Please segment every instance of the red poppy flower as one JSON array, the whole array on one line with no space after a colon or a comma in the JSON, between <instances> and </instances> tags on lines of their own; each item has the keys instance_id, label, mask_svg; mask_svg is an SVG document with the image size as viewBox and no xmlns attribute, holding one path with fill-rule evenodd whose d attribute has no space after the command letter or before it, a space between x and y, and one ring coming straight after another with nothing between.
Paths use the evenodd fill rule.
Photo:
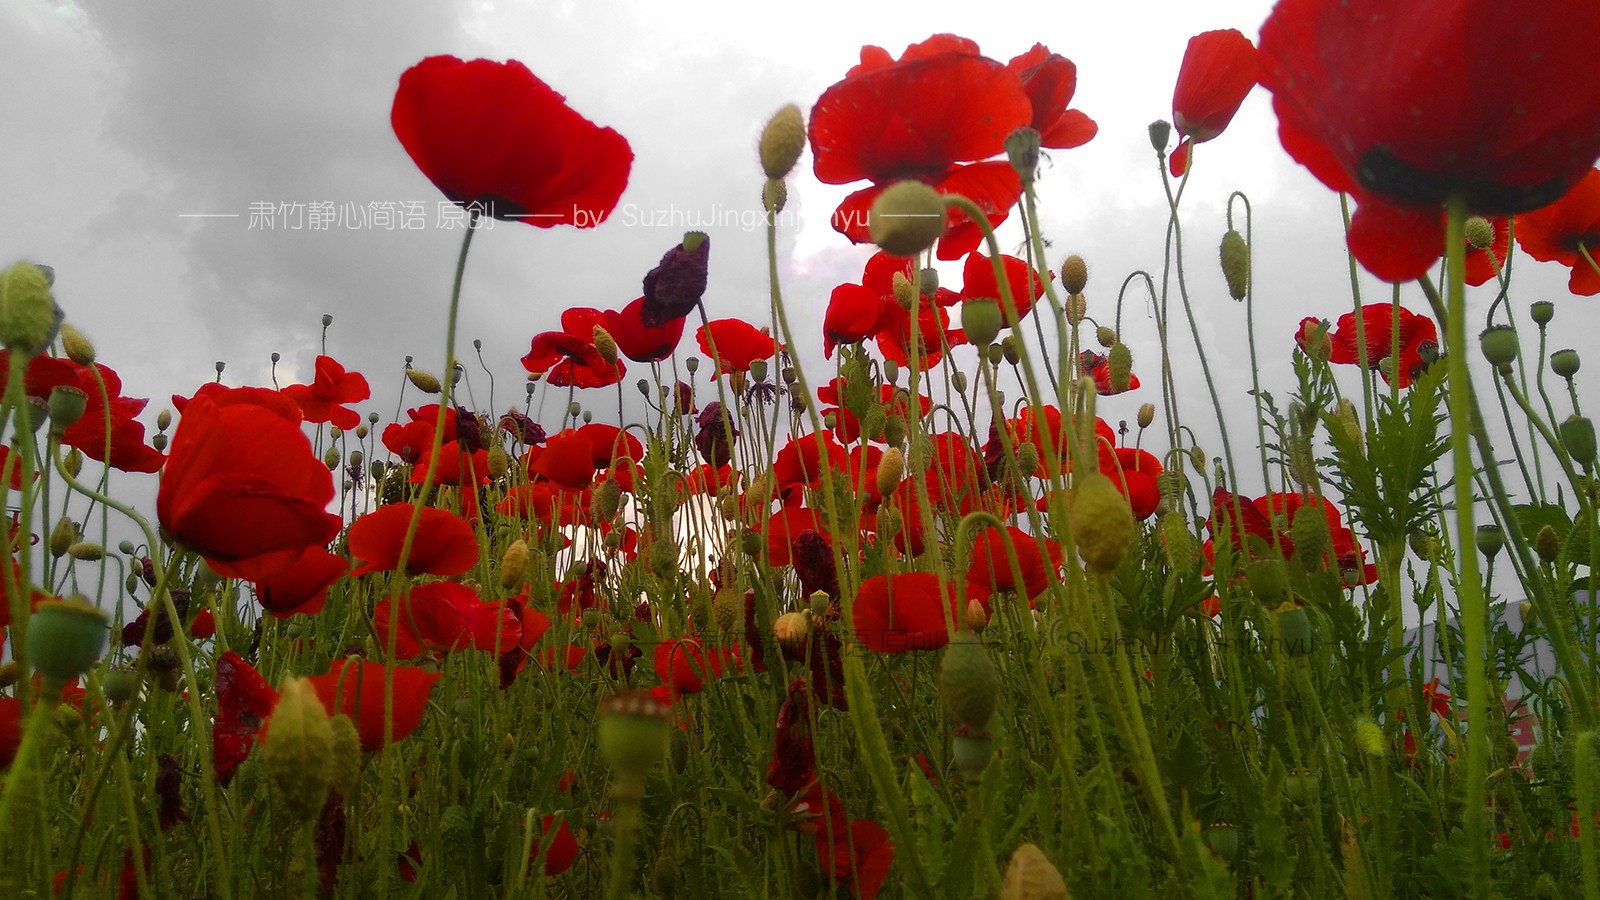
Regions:
<instances>
[{"instance_id":1,"label":"red poppy flower","mask_svg":"<svg viewBox=\"0 0 1600 900\"><path fill-rule=\"evenodd\" d=\"M887 653L937 649L948 643L947 618L960 624L966 597L955 585L940 582L938 576L924 571L875 576L864 581L854 601L852 621L855 636L863 645L876 652ZM946 606L941 607L941 589L948 599Z\"/></svg>"},{"instance_id":2,"label":"red poppy flower","mask_svg":"<svg viewBox=\"0 0 1600 900\"><path fill-rule=\"evenodd\" d=\"M356 519L350 526L347 536L349 552L361 564L351 571L352 576L385 571L402 571L409 575L427 574L447 577L463 574L478 563L479 549L476 536L471 525L452 512L432 507L423 507L406 566L401 564L402 545L416 507L410 503L396 503L382 506Z\"/></svg>"},{"instance_id":3,"label":"red poppy flower","mask_svg":"<svg viewBox=\"0 0 1600 900\"><path fill-rule=\"evenodd\" d=\"M1296 492L1284 493L1270 493L1253 501L1253 506L1263 515L1271 519L1273 527L1286 534L1291 530L1297 517L1309 509L1322 509L1331 538L1331 544L1322 561L1325 568L1339 572L1346 586L1351 588L1375 582L1378 578L1376 565L1365 564L1366 554L1349 528L1344 527L1339 510L1332 503L1314 498L1308 499Z\"/></svg>"},{"instance_id":4,"label":"red poppy flower","mask_svg":"<svg viewBox=\"0 0 1600 900\"><path fill-rule=\"evenodd\" d=\"M224 787L229 783L237 766L247 758L256 743L258 732L275 707L278 697L258 672L231 649L217 658L215 688L218 705L213 734L213 758L216 777Z\"/></svg>"},{"instance_id":5,"label":"red poppy flower","mask_svg":"<svg viewBox=\"0 0 1600 900\"><path fill-rule=\"evenodd\" d=\"M438 417L439 404L430 404L425 406L407 410L408 422L389 424L382 434L382 442L389 451L407 462L415 462L420 459L431 449ZM449 443L457 440L456 411L447 408L442 443Z\"/></svg>"},{"instance_id":6,"label":"red poppy flower","mask_svg":"<svg viewBox=\"0 0 1600 900\"><path fill-rule=\"evenodd\" d=\"M1600 258L1600 170L1590 169L1570 192L1550 205L1516 218L1517 241L1525 251L1536 260L1558 262L1572 268L1568 289L1574 294L1588 296L1600 293L1600 271L1595 267Z\"/></svg>"},{"instance_id":7,"label":"red poppy flower","mask_svg":"<svg viewBox=\"0 0 1600 900\"><path fill-rule=\"evenodd\" d=\"M842 830L829 833L821 830L814 837L819 863L832 881L842 884L847 882L853 895L860 900L873 900L879 892L893 863L893 845L886 830L875 821L868 819L857 819L850 822L847 835Z\"/></svg>"},{"instance_id":8,"label":"red poppy flower","mask_svg":"<svg viewBox=\"0 0 1600 900\"><path fill-rule=\"evenodd\" d=\"M903 179L920 179L941 192L968 196L998 225L1020 195L1020 179L1006 162L959 164L988 158L1003 152L1005 136L1034 119L1033 107L1017 73L979 54L975 42L950 35L936 35L909 47L897 62L878 47L863 47L860 64L823 93L810 113L809 132L816 177L826 184L845 184L866 179L874 184L847 197L834 213L834 228L858 243L869 240L866 215L874 199L886 186ZM952 213L937 252L940 259L957 259L978 246L982 233L962 214Z\"/></svg>"},{"instance_id":9,"label":"red poppy flower","mask_svg":"<svg viewBox=\"0 0 1600 900\"><path fill-rule=\"evenodd\" d=\"M529 466L530 474L546 479L557 486L576 491L589 486L593 480L596 468L594 463L595 449L592 441L586 436L576 431L568 431L550 437Z\"/></svg>"},{"instance_id":10,"label":"red poppy flower","mask_svg":"<svg viewBox=\"0 0 1600 900\"><path fill-rule=\"evenodd\" d=\"M1301 321L1295 337L1296 343L1300 350L1315 359L1325 360L1331 357L1332 345L1328 330L1330 326L1327 320L1314 317L1305 317Z\"/></svg>"},{"instance_id":11,"label":"red poppy flower","mask_svg":"<svg viewBox=\"0 0 1600 900\"><path fill-rule=\"evenodd\" d=\"M1399 323L1399 360L1395 370L1400 388L1409 387L1413 380L1425 370L1437 353L1438 339L1436 326L1431 319L1390 303L1365 304L1361 310L1362 326L1367 364L1371 368L1378 368L1386 380L1390 380L1389 367L1379 366L1382 361L1389 358L1394 348L1396 316ZM1361 359L1357 340L1355 312L1341 315L1334 332L1330 334L1331 346L1330 362L1342 364L1359 364Z\"/></svg>"},{"instance_id":12,"label":"red poppy flower","mask_svg":"<svg viewBox=\"0 0 1600 900\"><path fill-rule=\"evenodd\" d=\"M1109 357L1085 349L1080 355L1080 361L1085 374L1094 380L1098 395L1114 395L1140 388L1138 376L1130 372L1128 385L1122 390L1117 390L1112 383Z\"/></svg>"},{"instance_id":13,"label":"red poppy flower","mask_svg":"<svg viewBox=\"0 0 1600 900\"><path fill-rule=\"evenodd\" d=\"M915 362L924 371L931 370L941 362L946 349L967 343L963 331L950 329L950 317L946 308L928 304L925 299L920 303L916 326L919 349ZM911 314L895 302L885 303L876 339L879 351L885 358L907 367L912 367L913 326Z\"/></svg>"},{"instance_id":14,"label":"red poppy flower","mask_svg":"<svg viewBox=\"0 0 1600 900\"><path fill-rule=\"evenodd\" d=\"M1031 49L1009 61L1006 67L1018 76L1032 109L1031 127L1040 133L1042 148L1068 149L1083 145L1093 138L1098 130L1095 122L1082 112L1067 108L1076 90L1076 66L1064 57L1050 52L1045 45L1036 43Z\"/></svg>"},{"instance_id":15,"label":"red poppy flower","mask_svg":"<svg viewBox=\"0 0 1600 900\"><path fill-rule=\"evenodd\" d=\"M544 854L543 871L546 877L553 877L561 874L571 867L576 860L580 849L574 834L564 819L556 826L557 815L546 815L541 818L541 836L533 841L530 850L530 861L537 860L542 850ZM548 851L543 849L545 841L549 841Z\"/></svg>"},{"instance_id":16,"label":"red poppy flower","mask_svg":"<svg viewBox=\"0 0 1600 900\"><path fill-rule=\"evenodd\" d=\"M534 484L516 485L507 490L505 496L496 504L496 510L499 514L524 519L549 519L555 505L554 492L548 483L539 482Z\"/></svg>"},{"instance_id":17,"label":"red poppy flower","mask_svg":"<svg viewBox=\"0 0 1600 900\"><path fill-rule=\"evenodd\" d=\"M1259 557L1263 553L1272 554L1275 546L1281 550L1281 558L1287 559L1293 554L1294 546L1288 535L1276 527L1268 516L1252 500L1237 496L1219 487L1214 491L1212 513L1206 525L1212 536L1205 544L1207 560L1211 558L1212 541L1219 532L1226 530L1235 549L1242 554Z\"/></svg>"},{"instance_id":18,"label":"red poppy flower","mask_svg":"<svg viewBox=\"0 0 1600 900\"><path fill-rule=\"evenodd\" d=\"M530 374L543 375L549 384L562 387L569 386L584 388L601 387L619 383L627 369L620 360L609 364L594 346L592 337L581 337L562 331L538 333L532 340L529 352L520 360Z\"/></svg>"},{"instance_id":19,"label":"red poppy flower","mask_svg":"<svg viewBox=\"0 0 1600 900\"><path fill-rule=\"evenodd\" d=\"M1041 407L1042 416L1036 416L1032 406L1024 405L1015 421L1014 434L1018 440L1031 442L1039 454L1040 464L1033 474L1044 478L1047 474L1046 463L1047 453L1052 451L1056 454L1060 469L1064 471L1069 469L1070 455L1076 451L1068 447L1068 440L1073 440L1068 424L1057 407L1048 405ZM1097 449L1114 446L1116 437L1114 430L1105 420L1097 417L1095 423L1095 441ZM1046 449L1047 442L1050 446L1050 451Z\"/></svg>"},{"instance_id":20,"label":"red poppy flower","mask_svg":"<svg viewBox=\"0 0 1600 900\"><path fill-rule=\"evenodd\" d=\"M721 676L725 668L732 665L733 660L727 648L706 648L698 638L688 637L667 640L656 645L654 653L654 666L657 676L669 690L673 698L683 694L703 692L707 679Z\"/></svg>"},{"instance_id":21,"label":"red poppy flower","mask_svg":"<svg viewBox=\"0 0 1600 900\"><path fill-rule=\"evenodd\" d=\"M439 485L480 485L488 482L488 453L484 449L468 452L458 440L441 444L438 465L434 466L433 483ZM430 465L432 445L430 441L416 461L411 474L410 483L420 485L426 481Z\"/></svg>"},{"instance_id":22,"label":"red poppy flower","mask_svg":"<svg viewBox=\"0 0 1600 900\"><path fill-rule=\"evenodd\" d=\"M801 791L815 776L815 755L810 722L810 695L805 678L796 678L789 687L787 696L778 713L774 729L774 750L767 769L766 783L773 789L792 795Z\"/></svg>"},{"instance_id":23,"label":"red poppy flower","mask_svg":"<svg viewBox=\"0 0 1600 900\"><path fill-rule=\"evenodd\" d=\"M161 524L185 546L206 559L219 574L253 580L273 575L292 564L306 547L325 545L337 534L342 520L324 509L336 494L330 471L316 456L300 427L300 415L292 400L265 389L240 390L215 397L198 397L188 405L173 436L170 455L158 490L157 509Z\"/></svg>"},{"instance_id":24,"label":"red poppy flower","mask_svg":"<svg viewBox=\"0 0 1600 900\"><path fill-rule=\"evenodd\" d=\"M281 391L299 404L306 422L329 423L343 430L354 430L362 421L360 414L344 405L362 401L370 398L370 388L365 378L358 373L348 372L336 360L320 354L315 361L315 380L309 385L289 385Z\"/></svg>"},{"instance_id":25,"label":"red poppy flower","mask_svg":"<svg viewBox=\"0 0 1600 900\"><path fill-rule=\"evenodd\" d=\"M1259 68L1254 45L1239 30L1227 29L1202 33L1191 38L1186 47L1173 97L1173 125L1183 138L1168 161L1173 176L1182 176L1186 170L1190 144L1208 141L1220 135L1230 122L1257 81Z\"/></svg>"},{"instance_id":26,"label":"red poppy flower","mask_svg":"<svg viewBox=\"0 0 1600 900\"><path fill-rule=\"evenodd\" d=\"M625 138L611 129L598 127L566 105L563 98L519 62L463 61L450 55L426 58L401 75L390 119L397 138L421 170L450 200L462 205L477 204L495 218L520 220L543 228L565 223L590 228L607 219L626 186L634 154Z\"/></svg>"},{"instance_id":27,"label":"red poppy flower","mask_svg":"<svg viewBox=\"0 0 1600 900\"><path fill-rule=\"evenodd\" d=\"M1449 195L1460 195L1479 214L1507 215L1537 209L1556 200L1580 180L1600 155L1600 81L1592 77L1593 35L1600 32L1600 6L1578 0L1523 6L1488 0L1454 0L1398 5L1386 0L1286 0L1275 7L1260 35L1261 82L1273 93L1283 147L1330 189L1354 193L1358 201L1349 239L1351 250L1369 271L1390 282L1422 276L1444 250L1440 211Z\"/></svg>"},{"instance_id":28,"label":"red poppy flower","mask_svg":"<svg viewBox=\"0 0 1600 900\"><path fill-rule=\"evenodd\" d=\"M216 627L214 615L209 609L202 609L196 615L189 627L190 635L199 640L209 639L215 635Z\"/></svg>"},{"instance_id":29,"label":"red poppy flower","mask_svg":"<svg viewBox=\"0 0 1600 900\"><path fill-rule=\"evenodd\" d=\"M1012 547L1022 574L1021 586L1030 602L1046 589L1062 562L1061 546L1053 540L1045 539L1048 556L1041 553L1038 539L1014 526L1008 526L1003 533L993 527L984 529L972 548L971 562L966 575L967 582L987 593L1018 590L1019 584L1006 549L1008 541Z\"/></svg>"},{"instance_id":30,"label":"red poppy flower","mask_svg":"<svg viewBox=\"0 0 1600 900\"><path fill-rule=\"evenodd\" d=\"M645 363L663 360L671 356L681 339L686 318L675 318L658 327L647 326L643 320L644 296L629 303L620 311L607 310L603 312L604 326L616 343L620 352L631 361Z\"/></svg>"},{"instance_id":31,"label":"red poppy flower","mask_svg":"<svg viewBox=\"0 0 1600 900\"><path fill-rule=\"evenodd\" d=\"M335 661L327 673L308 677L330 716L342 713L349 716L356 724L362 750L373 753L383 747L386 720L392 719L392 740L397 742L406 738L420 726L430 693L441 674L417 668L398 666L390 668L354 657ZM386 674L393 671L393 708L386 710L384 689Z\"/></svg>"},{"instance_id":32,"label":"red poppy flower","mask_svg":"<svg viewBox=\"0 0 1600 900\"><path fill-rule=\"evenodd\" d=\"M1053 280L1048 270L1043 275L1032 269L1025 260L1002 254L1001 261L1010 294L1016 305L1018 321L1028 315L1035 301L1045 293L1046 278ZM963 300L985 298L1002 301L1001 292L994 274L993 260L979 252L973 252L966 257L963 269L963 288L960 294ZM1002 324L1008 324L1009 320L1002 307Z\"/></svg>"},{"instance_id":33,"label":"red poppy flower","mask_svg":"<svg viewBox=\"0 0 1600 900\"><path fill-rule=\"evenodd\" d=\"M823 328L825 358L831 359L834 349L840 344L854 344L876 334L886 299L862 284L846 283L833 288L824 317Z\"/></svg>"},{"instance_id":34,"label":"red poppy flower","mask_svg":"<svg viewBox=\"0 0 1600 900\"><path fill-rule=\"evenodd\" d=\"M256 582L256 598L264 609L276 617L283 618L296 614L313 615L321 611L330 587L349 570L349 560L320 546L306 548L297 560L284 570Z\"/></svg>"},{"instance_id":35,"label":"red poppy flower","mask_svg":"<svg viewBox=\"0 0 1600 900\"><path fill-rule=\"evenodd\" d=\"M775 456L772 471L780 489L795 486L818 487L822 482L824 471L842 474L847 454L843 447L833 441L831 436L824 434L820 441L815 435L807 434L792 438Z\"/></svg>"},{"instance_id":36,"label":"red poppy flower","mask_svg":"<svg viewBox=\"0 0 1600 900\"><path fill-rule=\"evenodd\" d=\"M1160 499L1158 481L1162 468L1158 458L1148 452L1134 448L1122 447L1111 451L1103 444L1100 455L1100 468L1127 499L1136 518L1143 520L1154 514Z\"/></svg>"},{"instance_id":37,"label":"red poppy flower","mask_svg":"<svg viewBox=\"0 0 1600 900\"><path fill-rule=\"evenodd\" d=\"M716 362L716 376L737 372L748 372L751 362L773 358L779 348L769 333L739 319L721 319L711 321L697 330L696 337L702 352Z\"/></svg>"},{"instance_id":38,"label":"red poppy flower","mask_svg":"<svg viewBox=\"0 0 1600 900\"><path fill-rule=\"evenodd\" d=\"M77 448L90 458L100 460L121 471L153 473L160 470L165 460L164 455L145 443L145 426L134 419L148 404L147 399L122 396L122 384L116 372L104 365L82 366L66 361L75 371L75 385L88 396L84 414L77 422L67 428L61 438L63 444ZM106 419L109 410L111 431L108 454Z\"/></svg>"},{"instance_id":39,"label":"red poppy flower","mask_svg":"<svg viewBox=\"0 0 1600 900\"><path fill-rule=\"evenodd\" d=\"M794 542L803 532L810 531L825 535L821 520L816 511L797 505L786 505L771 516L766 525L767 553L767 564L775 567L792 565L792 549Z\"/></svg>"},{"instance_id":40,"label":"red poppy flower","mask_svg":"<svg viewBox=\"0 0 1600 900\"><path fill-rule=\"evenodd\" d=\"M463 650L471 647L484 651L507 652L521 641L521 619L510 612L503 603L485 603L470 587L450 582L431 582L413 587L403 598L386 598L377 604L373 613L374 635L386 645L396 607L400 610L396 634L395 658L408 659L427 653Z\"/></svg>"},{"instance_id":41,"label":"red poppy flower","mask_svg":"<svg viewBox=\"0 0 1600 900\"><path fill-rule=\"evenodd\" d=\"M592 450L592 463L595 468L610 468L615 460L638 460L644 457L643 445L635 435L617 426L604 423L593 422L579 427L575 432L589 439Z\"/></svg>"},{"instance_id":42,"label":"red poppy flower","mask_svg":"<svg viewBox=\"0 0 1600 900\"><path fill-rule=\"evenodd\" d=\"M0 697L0 770L7 769L14 759L21 743L23 717L20 701L13 697ZM220 770L217 777L222 778Z\"/></svg>"}]
</instances>

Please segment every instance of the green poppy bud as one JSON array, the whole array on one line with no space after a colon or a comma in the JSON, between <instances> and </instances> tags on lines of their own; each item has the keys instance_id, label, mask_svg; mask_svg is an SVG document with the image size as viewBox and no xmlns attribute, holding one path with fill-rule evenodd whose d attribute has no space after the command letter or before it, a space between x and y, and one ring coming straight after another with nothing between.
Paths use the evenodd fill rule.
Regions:
<instances>
[{"instance_id":1,"label":"green poppy bud","mask_svg":"<svg viewBox=\"0 0 1600 900\"><path fill-rule=\"evenodd\" d=\"M29 656L34 668L49 685L61 686L75 680L93 667L106 647L109 630L109 620L105 613L81 596L74 596L64 600L51 600L41 603L31 617L27 633Z\"/></svg>"},{"instance_id":2,"label":"green poppy bud","mask_svg":"<svg viewBox=\"0 0 1600 900\"><path fill-rule=\"evenodd\" d=\"M873 203L869 215L869 230L872 241L890 255L902 257L913 257L933 246L944 233L946 217L943 200L933 188L919 181L899 181L883 191Z\"/></svg>"},{"instance_id":3,"label":"green poppy bud","mask_svg":"<svg viewBox=\"0 0 1600 900\"><path fill-rule=\"evenodd\" d=\"M999 674L989 652L976 633L962 630L952 635L941 662L939 677L939 693L946 710L959 726L973 733L985 731L997 708L1000 690Z\"/></svg>"},{"instance_id":4,"label":"green poppy bud","mask_svg":"<svg viewBox=\"0 0 1600 900\"><path fill-rule=\"evenodd\" d=\"M1251 256L1250 249L1243 236L1235 230L1228 230L1222 239L1219 252L1222 270L1230 296L1237 301L1242 301L1248 293L1251 273Z\"/></svg>"},{"instance_id":5,"label":"green poppy bud","mask_svg":"<svg viewBox=\"0 0 1600 900\"><path fill-rule=\"evenodd\" d=\"M1002 326L1000 306L996 300L985 298L967 299L962 305L961 316L962 324L968 339L976 346L983 347L993 343L998 336Z\"/></svg>"},{"instance_id":6,"label":"green poppy bud","mask_svg":"<svg viewBox=\"0 0 1600 900\"><path fill-rule=\"evenodd\" d=\"M758 155L763 172L770 180L781 180L794 168L806 145L807 139L804 117L798 106L790 103L776 112L763 128L758 145Z\"/></svg>"},{"instance_id":7,"label":"green poppy bud","mask_svg":"<svg viewBox=\"0 0 1600 900\"><path fill-rule=\"evenodd\" d=\"M1086 286L1088 274L1085 260L1080 256L1075 254L1069 256L1063 261L1060 272L1062 287L1069 296L1081 294Z\"/></svg>"},{"instance_id":8,"label":"green poppy bud","mask_svg":"<svg viewBox=\"0 0 1600 900\"><path fill-rule=\"evenodd\" d=\"M0 343L6 348L32 355L40 352L54 340L63 316L51 293L52 278L39 266L25 262L19 262L0 272Z\"/></svg>"},{"instance_id":9,"label":"green poppy bud","mask_svg":"<svg viewBox=\"0 0 1600 900\"><path fill-rule=\"evenodd\" d=\"M1558 429L1563 445L1571 457L1585 469L1592 467L1596 460L1596 430L1591 420L1586 417L1574 415L1562 422Z\"/></svg>"}]
</instances>

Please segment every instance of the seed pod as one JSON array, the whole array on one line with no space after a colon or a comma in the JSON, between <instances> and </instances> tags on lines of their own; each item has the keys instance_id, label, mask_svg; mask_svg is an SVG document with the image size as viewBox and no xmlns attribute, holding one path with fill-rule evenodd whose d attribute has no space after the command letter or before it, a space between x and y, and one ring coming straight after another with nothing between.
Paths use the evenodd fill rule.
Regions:
<instances>
[{"instance_id":1,"label":"seed pod","mask_svg":"<svg viewBox=\"0 0 1600 900\"><path fill-rule=\"evenodd\" d=\"M1534 544L1536 552L1542 562L1553 565L1558 561L1561 550L1561 540L1551 525L1546 524L1537 531Z\"/></svg>"},{"instance_id":2,"label":"seed pod","mask_svg":"<svg viewBox=\"0 0 1600 900\"><path fill-rule=\"evenodd\" d=\"M1586 417L1574 415L1562 422L1558 429L1562 444L1574 461L1586 469L1593 467L1596 460L1596 430L1591 420Z\"/></svg>"},{"instance_id":3,"label":"seed pod","mask_svg":"<svg viewBox=\"0 0 1600 900\"><path fill-rule=\"evenodd\" d=\"M780 647L792 654L798 655L804 653L810 634L810 621L803 612L789 612L778 617L773 623L773 635Z\"/></svg>"},{"instance_id":4,"label":"seed pod","mask_svg":"<svg viewBox=\"0 0 1600 900\"><path fill-rule=\"evenodd\" d=\"M1555 309L1554 304L1547 300L1541 300L1533 303L1530 307L1530 317L1541 329L1553 319Z\"/></svg>"},{"instance_id":5,"label":"seed pod","mask_svg":"<svg viewBox=\"0 0 1600 900\"><path fill-rule=\"evenodd\" d=\"M1564 349L1555 352L1550 359L1551 370L1557 375L1570 380L1580 370L1581 360L1577 351L1573 349Z\"/></svg>"},{"instance_id":6,"label":"seed pod","mask_svg":"<svg viewBox=\"0 0 1600 900\"><path fill-rule=\"evenodd\" d=\"M1511 364L1518 356L1518 342L1515 330L1509 325L1494 325L1480 332L1480 348L1484 356L1494 367L1508 372Z\"/></svg>"},{"instance_id":7,"label":"seed pod","mask_svg":"<svg viewBox=\"0 0 1600 900\"><path fill-rule=\"evenodd\" d=\"M30 662L48 684L62 685L73 681L92 668L105 648L109 631L109 620L105 613L81 596L74 596L63 600L48 600L38 605L30 620L27 633Z\"/></svg>"},{"instance_id":8,"label":"seed pod","mask_svg":"<svg viewBox=\"0 0 1600 900\"><path fill-rule=\"evenodd\" d=\"M619 792L625 788L642 792L644 774L666 755L671 730L671 710L645 690L628 689L604 701L599 708L597 745L601 755L617 774Z\"/></svg>"},{"instance_id":9,"label":"seed pod","mask_svg":"<svg viewBox=\"0 0 1600 900\"><path fill-rule=\"evenodd\" d=\"M1096 331L1096 336L1097 340L1102 347L1108 349L1115 345L1118 341L1118 334L1115 329L1107 326L1099 326Z\"/></svg>"}]
</instances>

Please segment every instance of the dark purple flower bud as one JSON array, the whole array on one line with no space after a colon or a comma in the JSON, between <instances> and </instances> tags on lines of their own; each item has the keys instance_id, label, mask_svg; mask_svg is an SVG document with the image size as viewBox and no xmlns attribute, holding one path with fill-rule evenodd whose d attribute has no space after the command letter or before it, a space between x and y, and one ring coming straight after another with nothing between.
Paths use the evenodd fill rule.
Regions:
<instances>
[{"instance_id":1,"label":"dark purple flower bud","mask_svg":"<svg viewBox=\"0 0 1600 900\"><path fill-rule=\"evenodd\" d=\"M815 530L807 529L799 533L794 539L791 550L791 557L794 569L800 580L802 595L808 597L820 590L830 597L837 597L839 591L835 566L831 548L825 539Z\"/></svg>"},{"instance_id":2,"label":"dark purple flower bud","mask_svg":"<svg viewBox=\"0 0 1600 900\"><path fill-rule=\"evenodd\" d=\"M675 412L679 415L690 415L695 412L693 387L689 384L682 382L677 382L675 389Z\"/></svg>"},{"instance_id":3,"label":"dark purple flower bud","mask_svg":"<svg viewBox=\"0 0 1600 900\"><path fill-rule=\"evenodd\" d=\"M739 437L739 432L735 429L720 402L712 402L703 408L696 420L699 427L695 437L696 446L704 460L714 467L718 468L731 462L732 453L731 440Z\"/></svg>"},{"instance_id":4,"label":"dark purple flower bud","mask_svg":"<svg viewBox=\"0 0 1600 900\"><path fill-rule=\"evenodd\" d=\"M473 412L457 406L456 411L457 440L460 447L465 453L473 453L486 448L486 444L481 421Z\"/></svg>"},{"instance_id":5,"label":"dark purple flower bud","mask_svg":"<svg viewBox=\"0 0 1600 900\"><path fill-rule=\"evenodd\" d=\"M159 801L159 821L161 830L166 831L181 822L188 821L190 817L183 808L181 792L181 769L178 759L170 754L161 754L158 759L158 771L153 784Z\"/></svg>"},{"instance_id":6,"label":"dark purple flower bud","mask_svg":"<svg viewBox=\"0 0 1600 900\"><path fill-rule=\"evenodd\" d=\"M644 301L641 310L641 318L645 327L656 328L688 316L700 302L707 286L708 275L709 237L701 232L688 232L681 244L672 248L662 258L660 263L643 278Z\"/></svg>"},{"instance_id":7,"label":"dark purple flower bud","mask_svg":"<svg viewBox=\"0 0 1600 900\"><path fill-rule=\"evenodd\" d=\"M530 446L543 444L546 439L546 435L542 427L530 417L523 413L513 409L501 417L498 426L524 445Z\"/></svg>"}]
</instances>

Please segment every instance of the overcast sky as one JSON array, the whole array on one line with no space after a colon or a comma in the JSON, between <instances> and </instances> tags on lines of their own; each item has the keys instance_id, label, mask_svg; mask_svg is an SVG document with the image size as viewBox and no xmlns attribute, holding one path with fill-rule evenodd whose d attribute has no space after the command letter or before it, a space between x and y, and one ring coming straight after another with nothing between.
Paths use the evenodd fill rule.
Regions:
<instances>
[{"instance_id":1,"label":"overcast sky","mask_svg":"<svg viewBox=\"0 0 1600 900\"><path fill-rule=\"evenodd\" d=\"M224 360L228 384L266 384L270 353L282 353L281 383L308 378L324 312L334 316L328 352L370 379L377 396L368 408L390 417L405 355L437 372L458 233L437 226L438 193L413 165L389 128L389 112L399 73L428 54L520 59L591 120L624 133L637 155L623 207L634 211L591 231L498 223L474 242L462 304L461 354L475 337L499 378L498 408L521 398L520 355L570 305L618 308L640 293L640 280L683 229L648 224L667 209L694 215L756 215L761 182L753 147L762 122L785 102L807 109L873 42L894 52L939 30L968 36L1002 62L1041 41L1078 64L1077 107L1098 121L1101 133L1085 148L1051 153L1040 181L1053 269L1068 251L1088 259L1090 314L1109 318L1117 287L1133 269L1160 270L1167 212L1145 125L1169 116L1172 87L1187 38L1203 30L1236 26L1253 40L1271 5L1260 0L1234 2L809 4L387 0L237 2L0 0L0 190L0 257L53 264L59 303L123 377L127 394L152 397L147 423L174 392L188 394ZM1255 206L1255 282L1265 383L1286 396L1290 339L1302 315L1336 317L1351 305L1337 199L1280 150L1266 92L1258 88L1224 136L1200 148L1184 206L1189 283L1241 454L1250 453L1253 434L1241 306L1228 299L1215 261L1227 194L1244 190ZM828 227L827 215L848 190L816 183L808 153L792 178L791 205L801 223L781 238L791 321L808 342L801 358L820 360L820 320L831 288L858 279L872 248L852 246ZM709 315L760 317L766 306L764 232L735 225L713 226ZM252 227L252 208L324 202L348 209L386 201L424 201L429 225L421 229ZM1595 300L1566 295L1566 269L1521 258L1517 303L1556 299L1558 332L1596 325ZM1102 403L1107 419L1131 418L1140 402L1159 402L1154 323L1136 301L1123 322L1146 388ZM1190 379L1183 399L1190 423L1209 413L1209 401ZM1185 328L1174 352L1182 373L1197 373ZM1366 278L1367 298L1387 299L1387 288ZM1492 296L1487 286L1473 293L1480 311Z\"/></svg>"}]
</instances>

